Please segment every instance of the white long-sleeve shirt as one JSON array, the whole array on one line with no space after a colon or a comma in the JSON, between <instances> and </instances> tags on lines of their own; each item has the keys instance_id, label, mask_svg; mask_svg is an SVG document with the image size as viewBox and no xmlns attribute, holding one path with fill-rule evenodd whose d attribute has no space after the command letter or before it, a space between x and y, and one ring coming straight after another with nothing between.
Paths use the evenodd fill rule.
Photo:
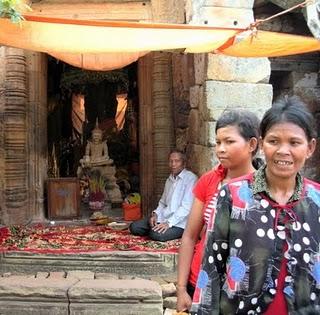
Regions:
<instances>
[{"instance_id":1,"label":"white long-sleeve shirt","mask_svg":"<svg viewBox=\"0 0 320 315\"><path fill-rule=\"evenodd\" d=\"M157 221L160 223L168 222L170 227L174 226L179 227L184 229L186 225L188 216L189 215L194 198L192 191L195 183L197 180L197 176L190 171L184 169L175 177L171 174L167 179L165 184L164 191L159 202L157 209L154 211L157 215Z\"/></svg>"}]
</instances>

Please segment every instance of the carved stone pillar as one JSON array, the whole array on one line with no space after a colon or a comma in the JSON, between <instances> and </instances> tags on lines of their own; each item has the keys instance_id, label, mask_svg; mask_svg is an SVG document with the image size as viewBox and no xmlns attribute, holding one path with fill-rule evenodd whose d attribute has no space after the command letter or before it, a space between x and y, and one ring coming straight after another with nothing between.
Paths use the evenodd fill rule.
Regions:
<instances>
[{"instance_id":1,"label":"carved stone pillar","mask_svg":"<svg viewBox=\"0 0 320 315\"><path fill-rule=\"evenodd\" d=\"M152 94L153 106L154 134L153 142L154 144L154 167L155 197L158 201L162 193L165 180L168 175L168 154L174 143L173 118L172 95L172 78L171 57L171 53L154 53L153 78L153 90Z\"/></svg>"},{"instance_id":2,"label":"carved stone pillar","mask_svg":"<svg viewBox=\"0 0 320 315\"><path fill-rule=\"evenodd\" d=\"M26 58L24 50L6 47L0 47L0 118L0 139L1 147L0 156L1 178L0 186L1 216L0 221L5 224L22 223L27 221L29 216L28 189L28 177L27 148L27 128L26 117L27 99Z\"/></svg>"},{"instance_id":3,"label":"carved stone pillar","mask_svg":"<svg viewBox=\"0 0 320 315\"><path fill-rule=\"evenodd\" d=\"M27 117L28 131L27 135L28 139L28 145L29 175L28 180L30 213L29 214L30 219L36 221L40 221L44 219L44 192L47 175L47 57L44 53L30 52L26 52L26 56L28 71L28 78L29 104L27 108Z\"/></svg>"},{"instance_id":4,"label":"carved stone pillar","mask_svg":"<svg viewBox=\"0 0 320 315\"><path fill-rule=\"evenodd\" d=\"M156 205L163 191L165 181L168 175L168 154L170 150L174 145L175 141L174 128L173 101L172 74L172 54L158 52L153 54L152 86L153 128L153 179L154 185L153 204ZM184 0L151 0L153 19L154 22L169 23L184 23ZM154 210L149 208L149 211Z\"/></svg>"}]
</instances>

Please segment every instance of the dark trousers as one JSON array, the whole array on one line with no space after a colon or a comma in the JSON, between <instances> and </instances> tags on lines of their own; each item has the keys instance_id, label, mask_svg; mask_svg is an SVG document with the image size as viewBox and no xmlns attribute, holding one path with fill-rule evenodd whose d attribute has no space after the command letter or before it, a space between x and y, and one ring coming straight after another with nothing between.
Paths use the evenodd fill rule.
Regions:
<instances>
[{"instance_id":1,"label":"dark trousers","mask_svg":"<svg viewBox=\"0 0 320 315\"><path fill-rule=\"evenodd\" d=\"M153 231L149 223L149 218L144 218L144 219L132 222L129 227L130 232L134 235L141 236L149 236L152 240L164 242L167 241L181 238L184 230L183 228L173 226L163 233L159 233L155 231Z\"/></svg>"}]
</instances>

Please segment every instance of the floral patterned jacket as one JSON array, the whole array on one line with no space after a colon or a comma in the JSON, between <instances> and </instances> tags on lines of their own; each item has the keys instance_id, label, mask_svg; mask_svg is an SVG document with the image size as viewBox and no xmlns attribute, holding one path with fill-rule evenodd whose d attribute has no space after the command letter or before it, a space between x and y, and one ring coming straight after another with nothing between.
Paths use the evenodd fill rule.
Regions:
<instances>
[{"instance_id":1,"label":"floral patterned jacket","mask_svg":"<svg viewBox=\"0 0 320 315\"><path fill-rule=\"evenodd\" d=\"M239 178L222 187L217 202L216 209L207 232L207 242L191 310L192 314L202 315L235 314L263 314L275 296L281 261L283 257L287 258L287 274L283 291L286 299L289 314L303 315L320 314L320 185L302 177L298 173L296 188L294 194L286 205L280 205L273 201L268 193L265 177L265 171L264 166L254 174ZM284 253L285 243L288 249Z\"/></svg>"}]
</instances>

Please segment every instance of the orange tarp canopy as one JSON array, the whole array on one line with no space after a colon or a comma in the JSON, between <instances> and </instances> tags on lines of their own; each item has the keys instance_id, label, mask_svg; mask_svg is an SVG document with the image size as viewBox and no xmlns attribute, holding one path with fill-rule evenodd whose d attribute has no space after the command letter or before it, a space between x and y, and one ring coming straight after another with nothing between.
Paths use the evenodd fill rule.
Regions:
<instances>
[{"instance_id":1,"label":"orange tarp canopy","mask_svg":"<svg viewBox=\"0 0 320 315\"><path fill-rule=\"evenodd\" d=\"M121 67L134 61L150 51L172 51L176 50L188 53L202 53L211 52L240 57L274 57L311 52L320 50L320 43L316 38L279 33L263 31L223 28L180 24L158 24L131 22L97 21L62 19L25 15L26 20L14 25L9 19L0 19L0 44L35 51L44 52L74 65L89 69L102 70L108 70Z\"/></svg>"}]
</instances>

